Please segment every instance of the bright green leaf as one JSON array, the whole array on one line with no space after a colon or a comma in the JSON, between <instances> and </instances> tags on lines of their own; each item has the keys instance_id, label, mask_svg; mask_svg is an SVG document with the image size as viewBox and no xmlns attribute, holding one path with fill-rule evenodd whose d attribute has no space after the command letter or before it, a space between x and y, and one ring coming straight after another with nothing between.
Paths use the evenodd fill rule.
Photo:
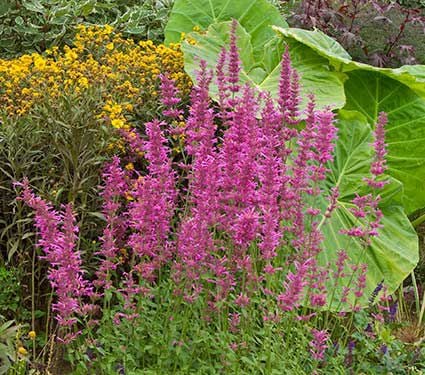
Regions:
<instances>
[{"instance_id":1,"label":"bright green leaf","mask_svg":"<svg viewBox=\"0 0 425 375\"><path fill-rule=\"evenodd\" d=\"M292 42L290 46L290 53L293 65L301 75L301 89L303 98L307 101L307 94L314 93L316 97L316 101L319 108L329 105L333 108L341 108L345 102L343 86L344 74L329 70L327 60L300 43ZM239 24L237 28L238 45L242 66L240 77L242 85L247 82L261 90L268 90L273 96L277 95L280 72L281 53L285 50L281 40L275 38L269 41L259 60L255 59L254 49L251 44L252 39L249 33ZM209 68L214 70L222 47L228 46L230 27L230 21L210 25L205 33L191 33L186 41L182 43L182 48L185 58L185 69L192 79L196 79L196 72L199 68L199 60L203 58L207 63ZM210 90L211 96L216 97L218 93L217 87L213 84ZM267 51L274 51L272 55L267 58Z\"/></svg>"},{"instance_id":2,"label":"bright green leaf","mask_svg":"<svg viewBox=\"0 0 425 375\"><path fill-rule=\"evenodd\" d=\"M382 197L380 207L384 215L382 220L383 228L379 229L379 236L373 239L370 246L366 248L358 241L339 233L343 229L348 229L361 224L354 216L349 209L355 206L351 202L356 193L361 194L366 194L370 192L362 179L370 175L369 170L373 155L373 150L370 144L372 140L372 131L367 121L366 117L355 111L340 111L338 125L338 141L336 145L335 163L329 166L331 170L326 182L327 187L338 186L340 192L337 207L328 220L323 220L320 226L324 235L323 251L319 254L319 260L322 265L335 264L338 251L344 249L349 256L351 263L357 264L364 263L368 264L367 284L362 303L366 304L376 286L383 280L390 293L394 291L415 267L418 261L418 239L415 231L403 210L401 202L402 184L393 178L380 193ZM338 297L341 290L342 281L336 289L332 307L337 308L339 304ZM328 203L323 201L323 210Z\"/></svg>"},{"instance_id":3,"label":"bright green leaf","mask_svg":"<svg viewBox=\"0 0 425 375\"><path fill-rule=\"evenodd\" d=\"M359 111L365 115L371 125L376 123L379 112L383 111L388 114L388 124L386 128L386 142L388 146L388 174L402 182L404 186L404 203L407 213L411 213L416 210L425 206L425 100L416 94L406 86L379 73L364 71L354 71L347 74L349 78L345 85L347 100L346 109Z\"/></svg>"},{"instance_id":4,"label":"bright green leaf","mask_svg":"<svg viewBox=\"0 0 425 375\"><path fill-rule=\"evenodd\" d=\"M251 36L254 55L256 59L262 58L264 45L275 35L270 26L275 25L287 28L287 24L279 12L277 8L265 0L248 0L242 1L220 0L176 0L171 13L169 20L165 29L165 43L178 42L181 40L181 33L188 33L192 31L194 27L199 27L205 31L211 24L236 19Z\"/></svg>"},{"instance_id":5,"label":"bright green leaf","mask_svg":"<svg viewBox=\"0 0 425 375\"><path fill-rule=\"evenodd\" d=\"M272 27L275 31L286 39L295 40L306 45L328 60L331 65L337 70L343 72L348 72L354 70L363 70L377 72L394 79L408 86L421 96L425 98L425 66L421 65L403 66L397 69L385 68L380 68L359 62L353 61L351 57L338 42L319 30L314 31L292 28Z\"/></svg>"}]
</instances>

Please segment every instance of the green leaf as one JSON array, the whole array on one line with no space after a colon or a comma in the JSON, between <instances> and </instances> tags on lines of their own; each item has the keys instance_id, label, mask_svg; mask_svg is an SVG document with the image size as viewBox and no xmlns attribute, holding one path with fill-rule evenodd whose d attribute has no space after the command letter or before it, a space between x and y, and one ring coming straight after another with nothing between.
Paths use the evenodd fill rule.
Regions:
<instances>
[{"instance_id":1,"label":"green leaf","mask_svg":"<svg viewBox=\"0 0 425 375\"><path fill-rule=\"evenodd\" d=\"M3 17L13 10L14 6L14 2L11 0L4 0L0 2L0 17Z\"/></svg>"},{"instance_id":2,"label":"green leaf","mask_svg":"<svg viewBox=\"0 0 425 375\"><path fill-rule=\"evenodd\" d=\"M359 62L353 61L351 57L338 42L319 30L312 31L294 28L283 28L278 26L273 28L277 33L281 35L287 40L295 40L309 47L328 60L332 67L341 72L348 72L354 70L364 70L374 72L378 72L386 76L394 79L408 86L418 94L425 98L425 65L407 65L396 69L386 68L380 68Z\"/></svg>"},{"instance_id":3,"label":"green leaf","mask_svg":"<svg viewBox=\"0 0 425 375\"><path fill-rule=\"evenodd\" d=\"M181 40L181 33L188 33L192 31L194 27L199 27L205 31L211 24L236 19L243 27L252 38L253 53L256 59L262 58L264 45L275 35L270 25L275 25L287 28L287 24L279 12L277 8L265 0L248 0L242 1L220 0L176 0L172 9L169 20L165 29L165 43L178 42Z\"/></svg>"},{"instance_id":4,"label":"green leaf","mask_svg":"<svg viewBox=\"0 0 425 375\"><path fill-rule=\"evenodd\" d=\"M96 0L87 0L87 1L78 6L79 15L85 17L91 14L95 7L97 2Z\"/></svg>"},{"instance_id":5,"label":"green leaf","mask_svg":"<svg viewBox=\"0 0 425 375\"><path fill-rule=\"evenodd\" d=\"M20 16L19 16L15 18L15 24L21 26L24 24L24 21L22 17Z\"/></svg>"},{"instance_id":6,"label":"green leaf","mask_svg":"<svg viewBox=\"0 0 425 375\"><path fill-rule=\"evenodd\" d=\"M403 201L408 214L425 206L425 100L404 85L379 73L366 71L353 71L348 73L349 78L345 85L347 100L345 109L358 111L364 114L371 125L376 123L379 112L383 111L388 114L388 124L386 128L386 142L388 146L388 174L402 182L404 186L404 197Z\"/></svg>"},{"instance_id":7,"label":"green leaf","mask_svg":"<svg viewBox=\"0 0 425 375\"><path fill-rule=\"evenodd\" d=\"M311 48L324 57L338 61L350 62L352 60L350 56L339 43L324 33L317 29L313 31L294 28L282 28L278 26L274 26L273 29L284 37L293 39L306 45Z\"/></svg>"},{"instance_id":8,"label":"green leaf","mask_svg":"<svg viewBox=\"0 0 425 375\"><path fill-rule=\"evenodd\" d=\"M348 79L345 83L345 94L347 98L345 109L359 111L365 115L371 125L375 124L379 111L388 112L389 121L387 132L389 174L404 184L404 200L405 210L409 214L425 206L425 65L405 66L396 69L380 68L353 61L343 48L334 40L318 30L312 31L290 28L273 28L283 36L285 40L294 40L309 47L323 57L327 58L331 67L346 74Z\"/></svg>"},{"instance_id":9,"label":"green leaf","mask_svg":"<svg viewBox=\"0 0 425 375\"><path fill-rule=\"evenodd\" d=\"M30 1L24 1L22 2L22 6L26 9L32 12L41 13L43 14L46 10L40 1L36 0L32 0Z\"/></svg>"},{"instance_id":10,"label":"green leaf","mask_svg":"<svg viewBox=\"0 0 425 375\"><path fill-rule=\"evenodd\" d=\"M322 220L320 227L324 235L323 251L319 255L319 260L322 265L335 265L338 250L344 249L349 256L351 264L366 263L368 267L366 290L361 302L366 304L373 291L382 279L388 288L388 292L392 293L415 267L418 261L418 239L416 233L404 211L401 203L402 184L393 178L380 193L382 197L380 207L384 215L382 220L383 228L379 229L379 236L373 239L370 246L366 248L358 241L340 233L344 229L348 229L361 224L349 210L354 206L351 202L356 193L365 195L371 191L362 180L365 176L370 176L369 168L373 157L371 128L367 122L367 118L358 112L341 110L339 114L338 129L338 140L336 147L335 162L330 165L330 172L326 182L328 188L335 186L339 187L340 195L337 203L337 207L328 220ZM333 309L339 306L338 296L341 290L342 282L335 289L335 297L333 301ZM328 203L323 201L323 210ZM349 276L344 282L349 283Z\"/></svg>"},{"instance_id":11,"label":"green leaf","mask_svg":"<svg viewBox=\"0 0 425 375\"><path fill-rule=\"evenodd\" d=\"M343 87L343 81L346 75L329 70L327 60L300 43L292 42L289 49L293 65L301 75L301 90L302 96L305 101L302 106L306 104L308 93L315 93L318 109L328 105L334 108L341 108L345 103L345 99ZM242 64L242 70L240 74L241 84L248 83L260 90L268 90L273 96L277 96L280 73L280 62L284 46L278 38L271 39L265 46L260 59L256 60L252 42L252 37L242 25L237 26L238 47ZM199 68L199 60L203 58L207 63L209 68L214 70L222 47L228 46L231 22L223 22L210 25L205 33L189 33L187 40L182 43L185 61L185 69L192 79L196 80L196 72ZM213 83L209 91L213 97L217 97L218 93L217 86Z\"/></svg>"}]
</instances>

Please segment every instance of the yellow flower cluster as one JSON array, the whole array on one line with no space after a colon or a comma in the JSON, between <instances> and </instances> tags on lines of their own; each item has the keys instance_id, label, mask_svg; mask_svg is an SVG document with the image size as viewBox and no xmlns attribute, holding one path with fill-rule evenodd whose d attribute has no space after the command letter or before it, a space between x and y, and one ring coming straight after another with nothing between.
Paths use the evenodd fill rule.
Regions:
<instances>
[{"instance_id":1,"label":"yellow flower cluster","mask_svg":"<svg viewBox=\"0 0 425 375\"><path fill-rule=\"evenodd\" d=\"M46 99L51 103L62 94L70 93L80 95L92 88L100 90L102 102L98 106L103 109L99 116L118 128L126 127L126 114L130 113L136 106L148 106L157 100L159 83L158 75L165 72L177 82L177 86L183 94L187 94L191 85L190 80L183 70L183 57L178 44L168 46L162 45L154 45L152 41L143 41L136 43L130 39L125 39L110 26L101 27L97 26L92 27L78 26L73 48L66 46L62 51L55 47L42 54L35 53L10 60L0 60L0 110L5 110L8 115L13 116L26 114L39 102Z\"/></svg>"}]
</instances>

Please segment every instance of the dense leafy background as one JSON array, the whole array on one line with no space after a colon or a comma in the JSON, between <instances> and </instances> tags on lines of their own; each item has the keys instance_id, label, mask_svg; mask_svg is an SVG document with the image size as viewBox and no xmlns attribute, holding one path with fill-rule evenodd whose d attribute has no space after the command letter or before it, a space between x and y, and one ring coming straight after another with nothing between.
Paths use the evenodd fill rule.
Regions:
<instances>
[{"instance_id":1,"label":"dense leafy background","mask_svg":"<svg viewBox=\"0 0 425 375\"><path fill-rule=\"evenodd\" d=\"M123 33L136 39L150 39L157 42L162 41L164 29L173 0L148 0L144 1L132 0L128 1L118 0L15 0L2 0L0 4L0 56L12 56L33 51L42 51L53 46L61 46L71 43L75 33L75 26L84 23L88 25L95 24L105 25L110 24Z\"/></svg>"}]
</instances>

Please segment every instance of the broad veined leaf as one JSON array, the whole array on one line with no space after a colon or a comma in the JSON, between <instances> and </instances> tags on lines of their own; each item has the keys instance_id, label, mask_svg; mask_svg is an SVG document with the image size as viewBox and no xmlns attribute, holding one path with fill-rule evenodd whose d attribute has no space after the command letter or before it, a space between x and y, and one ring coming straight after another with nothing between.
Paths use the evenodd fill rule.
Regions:
<instances>
[{"instance_id":1,"label":"broad veined leaf","mask_svg":"<svg viewBox=\"0 0 425 375\"><path fill-rule=\"evenodd\" d=\"M355 206L351 203L356 194L366 194L371 192L362 180L366 176L370 175L369 168L373 157L372 140L372 131L365 116L355 111L349 111L341 110L339 114L338 129L338 140L336 145L335 162L330 167L330 172L326 181L327 189L333 186L338 186L340 193L338 200L337 207L328 220L322 220L320 227L324 235L323 251L319 254L319 260L322 265L335 265L338 251L344 249L347 253L352 264L366 263L368 267L366 290L361 302L365 305L376 286L383 280L390 293L394 291L414 268L418 261L418 239L415 231L403 210L402 201L402 184L397 180L390 178L390 183L380 192L381 198L380 207L384 215L382 220L383 228L379 229L379 236L373 239L370 246L364 247L361 242L339 232L344 229L349 229L362 223L353 214L350 209ZM342 286L350 281L348 277L339 281L332 304L332 308L342 308L339 301ZM328 204L324 200L323 208ZM351 286L355 286L353 280Z\"/></svg>"},{"instance_id":2,"label":"broad veined leaf","mask_svg":"<svg viewBox=\"0 0 425 375\"><path fill-rule=\"evenodd\" d=\"M361 71L347 72L349 78L345 84L347 101L345 109L358 111L365 115L370 125L376 123L379 112L383 111L388 114L388 124L386 130L386 142L388 146L388 174L404 184L404 196L403 200L406 211L409 214L416 210L425 206L425 100L404 85L377 72Z\"/></svg>"},{"instance_id":3,"label":"broad veined leaf","mask_svg":"<svg viewBox=\"0 0 425 375\"><path fill-rule=\"evenodd\" d=\"M345 103L345 99L343 87L344 74L330 70L326 59L320 56L308 47L296 42L291 42L289 49L293 66L296 68L301 78L302 97L307 101L307 94L314 92L318 108L329 106L333 108L341 108ZM280 63L284 47L282 41L278 38L271 39L265 46L261 58L256 60L251 41L251 35L239 24L237 30L239 52L242 63L242 70L240 76L242 85L247 82L261 90L268 90L273 96L277 95L280 72ZM189 33L187 40L182 43L185 61L185 69L192 79L196 79L196 72L199 68L199 60L202 59L206 61L210 69L215 69L220 51L224 46L228 46L230 27L230 21L210 25L205 33ZM217 87L213 84L210 91L213 97L217 96ZM268 55L270 51L274 52Z\"/></svg>"},{"instance_id":4,"label":"broad veined leaf","mask_svg":"<svg viewBox=\"0 0 425 375\"><path fill-rule=\"evenodd\" d=\"M194 27L198 27L202 30L207 29L211 24L236 19L251 36L252 40L253 53L256 59L262 57L264 45L275 35L270 26L277 25L281 27L287 27L287 24L276 7L265 0L246 0L242 1L220 0L176 0L172 9L169 20L165 29L165 43L178 42L181 40L181 33L187 33L192 32Z\"/></svg>"},{"instance_id":5,"label":"broad veined leaf","mask_svg":"<svg viewBox=\"0 0 425 375\"><path fill-rule=\"evenodd\" d=\"M312 31L294 28L290 28L272 27L275 31L286 39L295 40L306 45L315 51L320 55L328 59L330 64L337 70L341 72L348 72L354 70L363 70L377 72L394 79L408 86L425 99L425 65L407 65L396 69L386 68L380 68L359 62L353 61L351 57L338 42L319 30Z\"/></svg>"},{"instance_id":6,"label":"broad veined leaf","mask_svg":"<svg viewBox=\"0 0 425 375\"><path fill-rule=\"evenodd\" d=\"M411 66L404 66L397 69L379 68L352 61L350 57L337 42L318 30L312 31L297 29L274 28L288 40L295 40L306 45L315 51L321 56L328 59L333 68L345 73L349 79L345 83L345 94L347 98L345 109L359 111L365 115L371 125L375 124L379 112L384 111L388 113L389 121L387 132L389 174L404 184L404 204L406 212L410 213L425 206L425 66L421 65Z\"/></svg>"}]
</instances>

